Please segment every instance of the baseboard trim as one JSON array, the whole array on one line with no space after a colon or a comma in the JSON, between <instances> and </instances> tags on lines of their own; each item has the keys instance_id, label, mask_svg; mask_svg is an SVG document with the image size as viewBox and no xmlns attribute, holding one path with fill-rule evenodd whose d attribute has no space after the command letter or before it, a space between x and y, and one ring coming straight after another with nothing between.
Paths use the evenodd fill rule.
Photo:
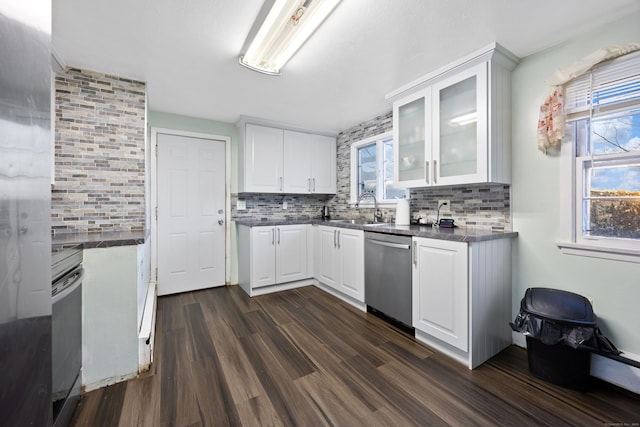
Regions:
<instances>
[{"instance_id":1,"label":"baseboard trim","mask_svg":"<svg viewBox=\"0 0 640 427\"><path fill-rule=\"evenodd\" d=\"M591 375L602 380L613 384L640 395L640 367L636 366L640 360L640 356L624 352L623 354L624 358L615 359L595 354L592 354L591 361ZM624 359L629 359L629 363L625 363Z\"/></svg>"},{"instance_id":2,"label":"baseboard trim","mask_svg":"<svg viewBox=\"0 0 640 427\"><path fill-rule=\"evenodd\" d=\"M148 286L142 319L138 337L139 345L138 344L139 351L138 372L141 373L149 370L153 360L153 353L155 338L155 329L157 302L157 289L156 282L150 281Z\"/></svg>"}]
</instances>

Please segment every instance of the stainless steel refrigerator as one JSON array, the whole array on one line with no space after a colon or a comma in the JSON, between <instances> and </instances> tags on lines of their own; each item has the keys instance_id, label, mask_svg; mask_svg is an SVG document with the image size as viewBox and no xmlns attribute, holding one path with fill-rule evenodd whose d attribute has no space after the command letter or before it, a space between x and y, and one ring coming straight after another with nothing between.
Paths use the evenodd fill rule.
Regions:
<instances>
[{"instance_id":1,"label":"stainless steel refrigerator","mask_svg":"<svg viewBox=\"0 0 640 427\"><path fill-rule=\"evenodd\" d=\"M4 426L45 426L51 424L51 276L50 198L52 141L51 118L51 0L0 0L0 423Z\"/></svg>"}]
</instances>

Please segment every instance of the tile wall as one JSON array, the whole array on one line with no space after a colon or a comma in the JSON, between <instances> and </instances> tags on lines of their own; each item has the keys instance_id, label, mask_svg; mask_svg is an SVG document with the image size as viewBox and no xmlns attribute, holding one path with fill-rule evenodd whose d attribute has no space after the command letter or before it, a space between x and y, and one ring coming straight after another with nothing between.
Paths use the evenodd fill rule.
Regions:
<instances>
[{"instance_id":1,"label":"tile wall","mask_svg":"<svg viewBox=\"0 0 640 427\"><path fill-rule=\"evenodd\" d=\"M145 225L145 83L90 71L70 68L58 73L55 80L55 182L52 188L52 233L77 232L130 231L144 230Z\"/></svg>"},{"instance_id":2,"label":"tile wall","mask_svg":"<svg viewBox=\"0 0 640 427\"><path fill-rule=\"evenodd\" d=\"M329 205L333 195L292 195L270 194L232 194L231 199L231 216L233 220L240 220L242 219L255 221L262 220L293 220L320 219L322 206ZM243 200L246 204L246 209L241 211L237 211L237 200ZM287 209L283 209L283 202L287 202Z\"/></svg>"}]
</instances>

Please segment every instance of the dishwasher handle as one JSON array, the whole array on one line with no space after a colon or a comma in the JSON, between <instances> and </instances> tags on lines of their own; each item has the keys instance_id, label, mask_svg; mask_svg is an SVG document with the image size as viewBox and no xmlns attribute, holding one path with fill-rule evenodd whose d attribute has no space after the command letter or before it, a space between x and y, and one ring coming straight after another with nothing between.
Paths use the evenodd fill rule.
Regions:
<instances>
[{"instance_id":1,"label":"dishwasher handle","mask_svg":"<svg viewBox=\"0 0 640 427\"><path fill-rule=\"evenodd\" d=\"M404 249L406 250L411 249L411 245L409 244L404 244L394 243L382 241L371 239L367 239L368 242L378 245L388 247L400 249Z\"/></svg>"}]
</instances>

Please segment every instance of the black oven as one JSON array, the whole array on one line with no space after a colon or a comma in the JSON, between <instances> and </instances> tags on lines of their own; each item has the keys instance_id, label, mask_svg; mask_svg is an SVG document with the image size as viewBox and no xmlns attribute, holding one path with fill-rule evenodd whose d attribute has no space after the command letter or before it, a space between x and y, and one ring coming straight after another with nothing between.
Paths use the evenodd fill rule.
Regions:
<instances>
[{"instance_id":1,"label":"black oven","mask_svg":"<svg viewBox=\"0 0 640 427\"><path fill-rule=\"evenodd\" d=\"M57 251L52 254L52 391L53 426L67 426L80 397L82 356L82 283L84 272L81 266L82 260L82 251L78 249L66 249Z\"/></svg>"}]
</instances>

